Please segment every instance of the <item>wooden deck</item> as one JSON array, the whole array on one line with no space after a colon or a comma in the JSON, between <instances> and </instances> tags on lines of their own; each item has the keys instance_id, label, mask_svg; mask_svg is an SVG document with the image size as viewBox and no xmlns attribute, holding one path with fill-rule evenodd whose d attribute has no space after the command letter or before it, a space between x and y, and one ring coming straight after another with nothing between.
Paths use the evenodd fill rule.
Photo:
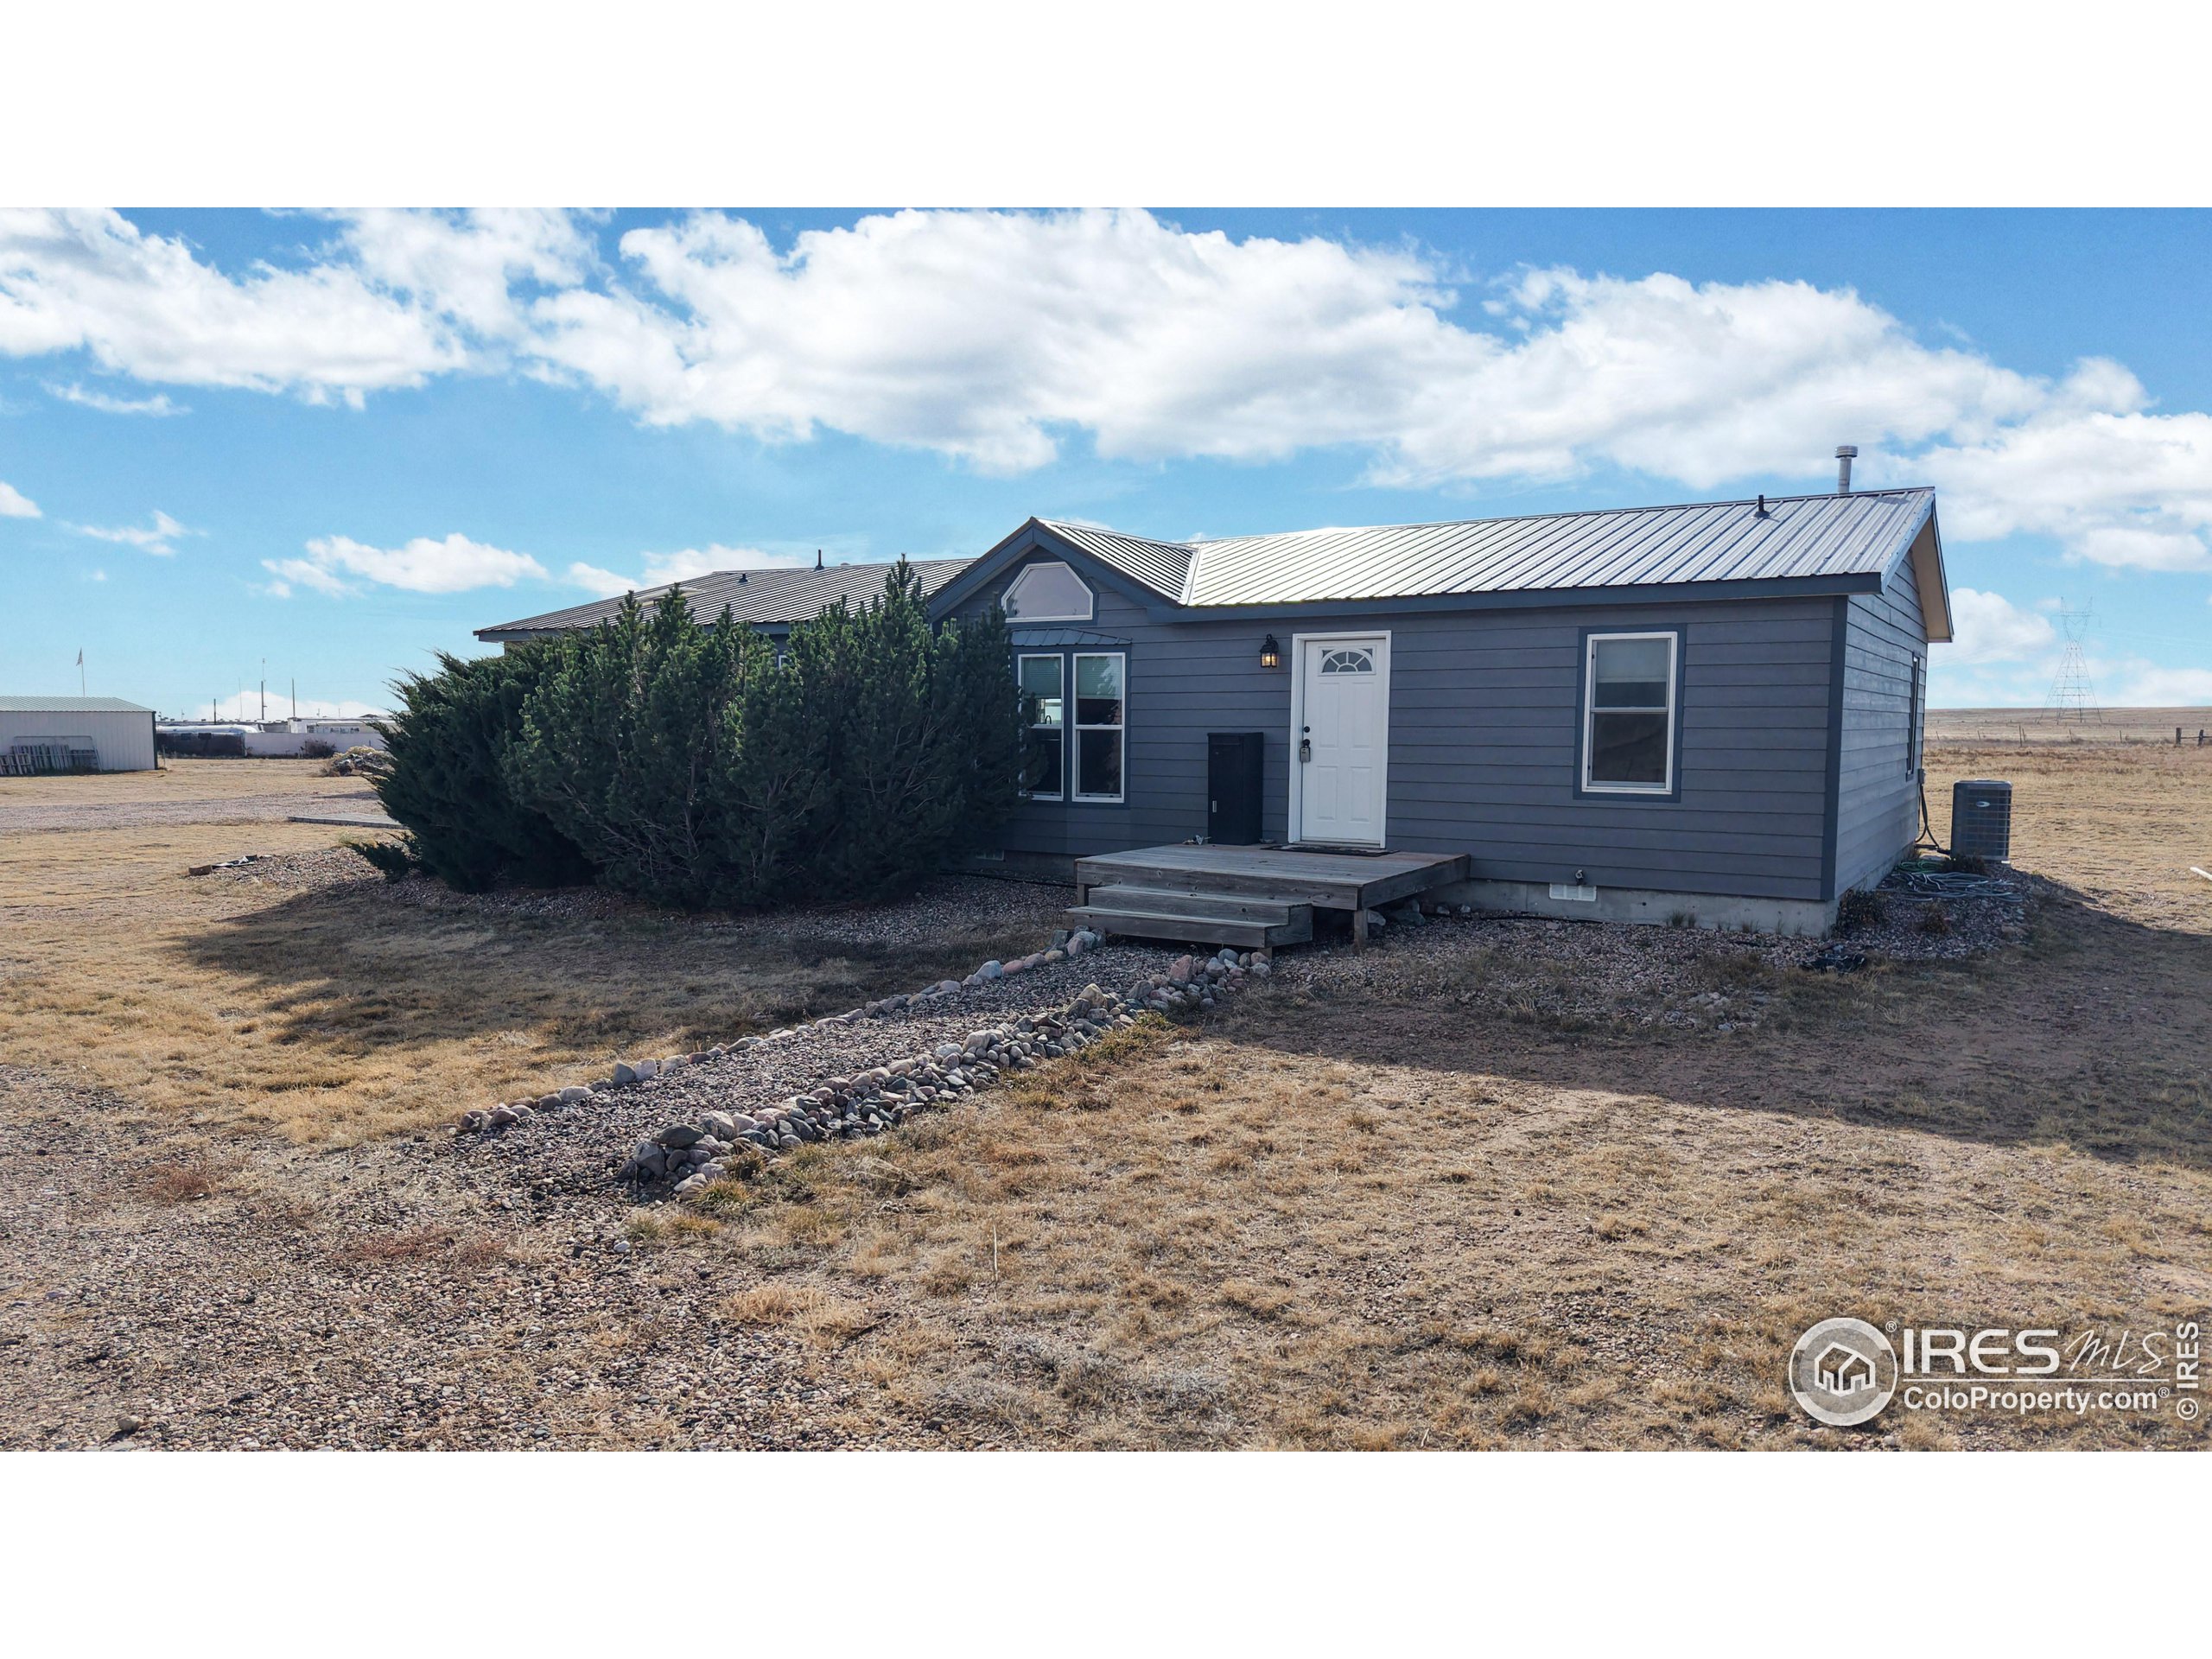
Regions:
<instances>
[{"instance_id":1,"label":"wooden deck","mask_svg":"<svg viewBox=\"0 0 2212 1659\"><path fill-rule=\"evenodd\" d=\"M1108 932L1255 947L1308 940L1315 909L1349 912L1356 943L1365 940L1367 910L1468 878L1468 855L1386 852L1366 855L1253 846L1175 844L1078 859L1076 865L1077 904L1070 917Z\"/></svg>"}]
</instances>

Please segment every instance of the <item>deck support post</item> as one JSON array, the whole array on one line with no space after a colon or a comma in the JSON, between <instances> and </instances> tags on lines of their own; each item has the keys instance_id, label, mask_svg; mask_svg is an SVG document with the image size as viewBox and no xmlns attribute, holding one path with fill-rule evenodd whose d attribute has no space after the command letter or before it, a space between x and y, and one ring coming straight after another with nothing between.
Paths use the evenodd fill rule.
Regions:
<instances>
[{"instance_id":1,"label":"deck support post","mask_svg":"<svg viewBox=\"0 0 2212 1659\"><path fill-rule=\"evenodd\" d=\"M1368 940L1368 910L1363 905L1356 905L1351 915L1351 936L1355 950L1363 949Z\"/></svg>"}]
</instances>

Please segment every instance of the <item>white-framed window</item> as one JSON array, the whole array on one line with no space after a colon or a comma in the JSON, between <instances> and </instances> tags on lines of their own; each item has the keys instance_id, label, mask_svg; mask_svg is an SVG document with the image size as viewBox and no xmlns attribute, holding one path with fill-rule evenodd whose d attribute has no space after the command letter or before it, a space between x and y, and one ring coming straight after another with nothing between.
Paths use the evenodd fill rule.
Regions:
<instances>
[{"instance_id":1,"label":"white-framed window","mask_svg":"<svg viewBox=\"0 0 2212 1659\"><path fill-rule=\"evenodd\" d=\"M1907 753L1907 772L1916 775L1923 764L1924 734L1925 659L1915 656L1910 664L1911 679Z\"/></svg>"},{"instance_id":2,"label":"white-framed window","mask_svg":"<svg viewBox=\"0 0 2212 1659\"><path fill-rule=\"evenodd\" d=\"M1066 731L1064 657L1054 654L1020 654L1018 664L1019 679L1027 719L1022 790L1029 799L1057 802L1064 798Z\"/></svg>"},{"instance_id":3,"label":"white-framed window","mask_svg":"<svg viewBox=\"0 0 2212 1659\"><path fill-rule=\"evenodd\" d=\"M1052 621L1090 621L1093 619L1095 600L1091 590L1067 563L1046 561L1032 563L1022 569L1007 588L1001 604L1009 619L1026 623Z\"/></svg>"},{"instance_id":4,"label":"white-framed window","mask_svg":"<svg viewBox=\"0 0 2212 1659\"><path fill-rule=\"evenodd\" d=\"M1666 632L1588 635L1586 645L1582 787L1586 791L1666 794L1673 791L1678 634Z\"/></svg>"},{"instance_id":5,"label":"white-framed window","mask_svg":"<svg viewBox=\"0 0 2212 1659\"><path fill-rule=\"evenodd\" d=\"M1076 652L1073 657L1074 800L1120 803L1124 798L1124 764L1126 656L1119 652Z\"/></svg>"}]
</instances>

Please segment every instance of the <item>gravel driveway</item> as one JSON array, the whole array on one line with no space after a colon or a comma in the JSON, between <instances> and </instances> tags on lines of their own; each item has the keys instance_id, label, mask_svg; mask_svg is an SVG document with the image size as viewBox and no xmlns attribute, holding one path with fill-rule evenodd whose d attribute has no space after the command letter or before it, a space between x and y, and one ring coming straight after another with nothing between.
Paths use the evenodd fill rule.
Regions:
<instances>
[{"instance_id":1,"label":"gravel driveway","mask_svg":"<svg viewBox=\"0 0 2212 1659\"><path fill-rule=\"evenodd\" d=\"M81 802L15 802L0 794L0 835L46 831L104 830L196 823L283 822L298 814L384 815L381 803L372 790L335 779L328 793L283 792L167 801L90 799Z\"/></svg>"},{"instance_id":2,"label":"gravel driveway","mask_svg":"<svg viewBox=\"0 0 2212 1659\"><path fill-rule=\"evenodd\" d=\"M938 1422L907 1421L823 1378L797 1343L717 1318L716 1305L759 1275L726 1265L716 1272L627 1248L627 1193L609 1179L639 1134L701 1108L778 1097L827 1073L899 1057L1016 1012L1065 1001L1090 982L1119 987L1179 953L1125 944L961 995L950 1010L823 1027L483 1136L412 1138L331 1152L230 1138L214 1158L199 1157L132 1113L127 1103L23 1068L0 1067L0 1446L135 1448L934 1446L990 1444Z\"/></svg>"},{"instance_id":3,"label":"gravel driveway","mask_svg":"<svg viewBox=\"0 0 2212 1659\"><path fill-rule=\"evenodd\" d=\"M421 1141L329 1153L227 1142L224 1161L197 1171L149 1131L127 1126L120 1104L16 1068L0 1068L0 1446L67 1448L692 1446L795 1447L947 1442L881 1410L849 1411L847 1389L813 1379L793 1344L717 1320L712 1306L740 1284L616 1249L623 1207L601 1170L553 1174L525 1190L494 1162ZM201 1173L213 1192L191 1197Z\"/></svg>"}]
</instances>

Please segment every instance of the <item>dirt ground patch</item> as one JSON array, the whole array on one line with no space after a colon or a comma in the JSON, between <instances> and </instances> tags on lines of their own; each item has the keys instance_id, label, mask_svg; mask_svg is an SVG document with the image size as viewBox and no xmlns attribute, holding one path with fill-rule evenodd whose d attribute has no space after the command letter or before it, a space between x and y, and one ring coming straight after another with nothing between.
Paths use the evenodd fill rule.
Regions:
<instances>
[{"instance_id":1,"label":"dirt ground patch","mask_svg":"<svg viewBox=\"0 0 2212 1659\"><path fill-rule=\"evenodd\" d=\"M2170 1415L1895 1418L1866 1433L1813 1428L1783 1399L1781 1357L1815 1317L2138 1328L2212 1306L2212 886L2169 879L2212 853L2212 763L2168 751L1935 751L1930 777L2012 776L2018 861L2049 879L2025 943L1983 958L1816 976L1742 956L1726 988L1764 1010L1753 1025L1566 1018L1496 1000L1507 963L1440 987L1446 924L1361 957L1319 950L1200 1027L1146 1027L867 1143L806 1147L701 1207L626 1209L592 1171L510 1161L442 1135L321 1145L245 1084L276 1074L274 1047L424 1062L428 1094L552 1052L561 997L649 998L671 1035L685 1027L679 986L723 948L759 974L759 938L514 897L480 909L398 889L324 890L306 851L270 874L205 879L151 926L84 863L6 867L8 982L52 972L25 930L105 930L80 964L146 976L105 1007L78 974L79 1012L0 1013L6 1044L140 1029L148 1007L232 1068L164 1103L173 1060L121 1084L70 1076L71 1053L0 1072L0 1433L7 1445L1539 1446L2203 1445ZM314 1031L315 998L363 998L353 941L451 1002ZM126 839L121 878L143 898L188 860ZM505 1010L446 1050L427 1031L473 1001ZM195 1001L254 1023L192 1025ZM353 1132L411 1120L357 1107Z\"/></svg>"},{"instance_id":2,"label":"dirt ground patch","mask_svg":"<svg viewBox=\"0 0 2212 1659\"><path fill-rule=\"evenodd\" d=\"M79 787L71 814L95 813L94 785L112 794L112 817L100 825L0 836L0 1054L79 1085L118 1091L160 1121L270 1130L307 1142L337 1142L449 1123L465 1109L608 1068L617 1055L689 1050L796 1018L836 1011L1037 945L1067 899L1064 889L976 880L939 882L907 904L754 918L675 916L594 892L458 896L423 878L388 885L341 843L359 831L266 820L258 809L275 779L296 810L353 780L320 779L310 762L197 763L167 772L0 783L0 818L14 809L18 783L48 806L61 785ZM273 855L264 863L194 879L187 869L251 852ZM183 817L148 823L143 810L161 791ZM243 774L268 764L257 785Z\"/></svg>"}]
</instances>

